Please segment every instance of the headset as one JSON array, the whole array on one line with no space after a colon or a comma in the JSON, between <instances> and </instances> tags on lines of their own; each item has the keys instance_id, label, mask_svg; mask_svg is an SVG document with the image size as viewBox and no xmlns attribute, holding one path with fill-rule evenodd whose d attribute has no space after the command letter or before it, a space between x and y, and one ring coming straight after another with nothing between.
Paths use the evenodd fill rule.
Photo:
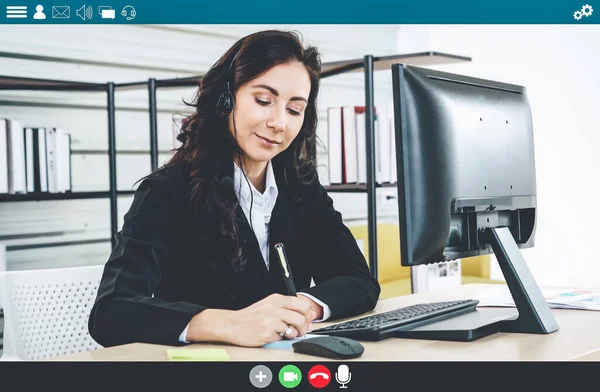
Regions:
<instances>
[{"instance_id":1,"label":"headset","mask_svg":"<svg viewBox=\"0 0 600 392\"><path fill-rule=\"evenodd\" d=\"M216 106L221 116L225 116L229 115L232 111L235 103L234 96L230 89L230 82L229 80L225 82L225 91L220 95ZM233 58L230 64L228 72L228 77L232 79L232 71L234 63L237 58L239 51L238 51Z\"/></svg>"},{"instance_id":2,"label":"headset","mask_svg":"<svg viewBox=\"0 0 600 392\"><path fill-rule=\"evenodd\" d=\"M135 18L136 14L136 12L133 6L129 5L127 5L122 9L121 14L122 16L127 18L127 20L131 20ZM129 12L129 17L128 15Z\"/></svg>"},{"instance_id":3,"label":"headset","mask_svg":"<svg viewBox=\"0 0 600 392\"><path fill-rule=\"evenodd\" d=\"M232 69L240 51L238 51L234 56L229 66L228 73L228 79L225 83L225 89L218 99L216 106L219 115L223 117L227 116L233 111L235 104L234 94L231 92L229 79L233 79ZM241 170L250 191L251 201L249 214L250 216L249 222L252 230L254 232L252 219L253 197L252 188L242 166ZM234 184L232 178L227 176L219 180L219 184L225 189L229 191L234 191ZM235 118L233 121L234 130L235 128ZM235 130L236 134L237 134L237 130Z\"/></svg>"}]
</instances>

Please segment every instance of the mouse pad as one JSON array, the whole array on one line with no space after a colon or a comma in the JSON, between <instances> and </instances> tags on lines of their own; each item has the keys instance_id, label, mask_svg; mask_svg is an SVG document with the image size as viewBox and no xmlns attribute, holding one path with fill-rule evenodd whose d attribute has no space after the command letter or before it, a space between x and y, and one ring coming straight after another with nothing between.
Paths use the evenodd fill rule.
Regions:
<instances>
[{"instance_id":1,"label":"mouse pad","mask_svg":"<svg viewBox=\"0 0 600 392\"><path fill-rule=\"evenodd\" d=\"M306 334L302 337L297 338L293 339L284 339L272 342L262 346L262 348L273 349L291 349L293 344L299 341L304 340L309 338L327 336L329 335Z\"/></svg>"}]
</instances>

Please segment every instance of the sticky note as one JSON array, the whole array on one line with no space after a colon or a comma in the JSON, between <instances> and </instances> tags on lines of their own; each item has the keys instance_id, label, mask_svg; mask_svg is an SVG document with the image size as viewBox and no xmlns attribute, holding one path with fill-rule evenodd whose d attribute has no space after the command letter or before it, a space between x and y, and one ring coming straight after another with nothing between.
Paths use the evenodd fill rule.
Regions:
<instances>
[{"instance_id":1,"label":"sticky note","mask_svg":"<svg viewBox=\"0 0 600 392\"><path fill-rule=\"evenodd\" d=\"M170 361L226 361L230 360L230 356L225 349L211 348L178 348L176 349L167 349L167 356Z\"/></svg>"}]
</instances>

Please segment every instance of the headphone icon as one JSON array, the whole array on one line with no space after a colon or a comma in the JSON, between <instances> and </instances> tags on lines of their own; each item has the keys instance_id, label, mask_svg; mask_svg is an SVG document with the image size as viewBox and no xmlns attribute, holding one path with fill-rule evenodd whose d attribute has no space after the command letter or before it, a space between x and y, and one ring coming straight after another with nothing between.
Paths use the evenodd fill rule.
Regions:
<instances>
[{"instance_id":1,"label":"headphone icon","mask_svg":"<svg viewBox=\"0 0 600 392\"><path fill-rule=\"evenodd\" d=\"M122 9L121 14L124 18L125 16L127 20L131 20L135 18L136 14L136 12L133 6L129 5L127 5Z\"/></svg>"},{"instance_id":2,"label":"headphone icon","mask_svg":"<svg viewBox=\"0 0 600 392\"><path fill-rule=\"evenodd\" d=\"M217 103L216 108L218 109L218 113L222 116L225 116L231 113L233 109L235 103L234 96L230 89L230 83L228 80L225 84L225 90L220 96ZM233 65L239 53L239 50L233 58L230 64L228 73L231 78Z\"/></svg>"}]
</instances>

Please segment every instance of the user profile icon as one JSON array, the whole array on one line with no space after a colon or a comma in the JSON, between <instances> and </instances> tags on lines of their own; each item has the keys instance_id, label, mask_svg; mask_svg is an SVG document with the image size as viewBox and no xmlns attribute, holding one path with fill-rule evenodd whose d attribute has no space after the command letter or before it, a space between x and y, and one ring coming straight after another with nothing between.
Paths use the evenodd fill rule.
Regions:
<instances>
[{"instance_id":1,"label":"user profile icon","mask_svg":"<svg viewBox=\"0 0 600 392\"><path fill-rule=\"evenodd\" d=\"M36 8L36 12L33 17L33 18L37 20L41 20L46 19L46 16L44 12L43 11L44 7L41 5L37 5Z\"/></svg>"}]
</instances>

